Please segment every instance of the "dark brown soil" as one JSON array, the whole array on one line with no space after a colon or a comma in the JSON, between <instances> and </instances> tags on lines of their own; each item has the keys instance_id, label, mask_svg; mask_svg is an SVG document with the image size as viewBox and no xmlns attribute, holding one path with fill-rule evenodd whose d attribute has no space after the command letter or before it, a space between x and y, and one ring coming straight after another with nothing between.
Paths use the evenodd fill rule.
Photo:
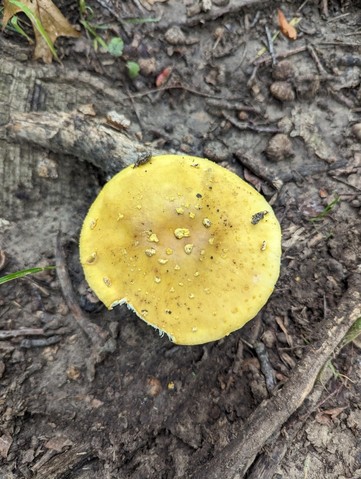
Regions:
<instances>
[{"instance_id":1,"label":"dark brown soil","mask_svg":"<svg viewBox=\"0 0 361 479\"><path fill-rule=\"evenodd\" d=\"M33 161L28 178L24 172L0 196L0 250L7 258L0 275L32 266L56 264L55 242L59 231L66 255L66 266L82 315L104 335L94 342L82 331L54 270L0 285L0 478L132 478L189 478L239 434L246 419L270 395L254 345L263 342L278 389L291 377L295 366L312 346L327 336L328 323L346 291L351 273L361 272L361 86L360 35L361 11L359 2L329 0L317 2L261 2L243 9L235 1L219 7L220 1L206 2L108 2L118 18L96 1L88 1L94 12L94 23L107 23L104 37L119 34L125 41L124 55L117 59L102 51L95 51L84 30L79 40L60 39L58 47L64 65L58 68L106 78L122 100L96 89L72 94L79 87L75 79L61 96L69 111L92 102L99 119L112 109L132 120L129 133L152 149L209 157L249 181L271 202L283 228L283 259L280 279L266 307L246 327L217 342L195 347L175 346L122 306L108 312L93 295L85 283L78 256L78 236L86 211L108 175L86 161L47 152L45 175L38 167L44 151ZM333 376L326 385L320 402L293 440L283 435L287 451L271 478L361 479L361 359L359 347L351 341L332 362ZM288 18L299 17L298 38L294 42L280 35L274 44L275 55L279 55L276 67L267 53L257 58L267 39L265 29L277 30L277 8L282 8ZM56 84L55 75L46 96L33 111L61 111L50 93ZM61 1L59 6L72 23L80 22L76 3ZM7 338L1 333L23 328L42 329L44 333ZM2 156L0 175L15 176L14 158ZM157 90L154 80L167 66L173 67L169 81ZM125 61L139 61L141 72L134 80L128 78ZM22 37L3 32L4 39L21 45L31 62L31 47L24 47ZM119 18L157 18L156 22L137 24L119 22ZM282 137L274 138L277 132L287 134L292 150Z\"/></svg>"}]
</instances>

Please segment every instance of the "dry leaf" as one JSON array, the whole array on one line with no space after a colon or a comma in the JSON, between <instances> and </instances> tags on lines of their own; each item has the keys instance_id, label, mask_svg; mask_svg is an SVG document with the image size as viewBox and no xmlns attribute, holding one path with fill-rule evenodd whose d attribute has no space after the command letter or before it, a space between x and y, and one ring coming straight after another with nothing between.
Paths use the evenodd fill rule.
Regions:
<instances>
[{"instance_id":1,"label":"dry leaf","mask_svg":"<svg viewBox=\"0 0 361 479\"><path fill-rule=\"evenodd\" d=\"M67 20L56 6L51 0L21 0L21 3L30 10L41 23L53 44L59 36L78 37L80 34ZM32 21L34 29L35 39L36 45L34 53L34 59L41 59L46 63L51 63L53 56L49 46ZM3 28L5 28L9 20L17 13L22 12L21 8L10 3L10 0L4 0Z\"/></svg>"},{"instance_id":2,"label":"dry leaf","mask_svg":"<svg viewBox=\"0 0 361 479\"><path fill-rule=\"evenodd\" d=\"M0 438L0 456L5 459L7 458L8 452L10 448L13 441L12 437L7 433L4 433Z\"/></svg>"},{"instance_id":3,"label":"dry leaf","mask_svg":"<svg viewBox=\"0 0 361 479\"><path fill-rule=\"evenodd\" d=\"M279 317L275 317L275 319L280 328L285 335L287 342L290 347L293 347L293 340L291 336L289 334L287 329L282 320L283 319Z\"/></svg>"},{"instance_id":4,"label":"dry leaf","mask_svg":"<svg viewBox=\"0 0 361 479\"><path fill-rule=\"evenodd\" d=\"M60 453L61 452L66 448L67 448L73 445L73 442L69 439L63 436L56 436L52 438L51 438L44 444L47 449L53 450Z\"/></svg>"},{"instance_id":5,"label":"dry leaf","mask_svg":"<svg viewBox=\"0 0 361 479\"><path fill-rule=\"evenodd\" d=\"M346 409L346 406L342 407L337 407L326 410L322 410L323 414L327 414L327 415L331 416L332 420L335 420L338 416L342 412Z\"/></svg>"},{"instance_id":6,"label":"dry leaf","mask_svg":"<svg viewBox=\"0 0 361 479\"><path fill-rule=\"evenodd\" d=\"M325 425L327 426L331 426L332 422L331 418L321 412L318 412L315 417L315 421L319 424Z\"/></svg>"},{"instance_id":7,"label":"dry leaf","mask_svg":"<svg viewBox=\"0 0 361 479\"><path fill-rule=\"evenodd\" d=\"M315 419L318 423L327 425L331 425L333 420L334 421L346 408L347 407L338 407L330 409L317 412Z\"/></svg>"},{"instance_id":8,"label":"dry leaf","mask_svg":"<svg viewBox=\"0 0 361 479\"><path fill-rule=\"evenodd\" d=\"M285 16L282 11L278 8L278 20L280 29L283 34L288 38L294 41L297 37L297 32L295 28L288 22Z\"/></svg>"}]
</instances>

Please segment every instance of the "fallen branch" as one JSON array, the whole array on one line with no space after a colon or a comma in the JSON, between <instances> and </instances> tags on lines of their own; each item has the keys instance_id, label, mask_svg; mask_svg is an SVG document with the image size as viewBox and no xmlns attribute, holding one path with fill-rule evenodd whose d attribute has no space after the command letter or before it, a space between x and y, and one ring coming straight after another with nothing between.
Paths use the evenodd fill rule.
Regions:
<instances>
[{"instance_id":1,"label":"fallen branch","mask_svg":"<svg viewBox=\"0 0 361 479\"><path fill-rule=\"evenodd\" d=\"M317 379L325 364L335 351L353 324L361 315L361 274L353 274L349 279L349 288L339 304L332 320L323 325L323 341L313 346L300 362L293 372L292 377L272 398L262 403L247 420L240 435L214 457L207 465L196 471L192 478L196 479L233 479L237 473L237 478L242 478L254 461L256 456L273 434L280 430L283 425L300 407L312 390Z\"/></svg>"},{"instance_id":2,"label":"fallen branch","mask_svg":"<svg viewBox=\"0 0 361 479\"><path fill-rule=\"evenodd\" d=\"M107 124L96 118L89 117L78 112L67 113L63 112L51 113L46 112L36 113L17 113L11 113L11 121L5 126L8 139L17 142L25 142L33 145L51 150L52 152L75 156L82 160L86 160L93 164L109 175L113 175L125 167L137 161L140 154L150 152L145 146L129 136L125 133L115 130Z\"/></svg>"}]
</instances>

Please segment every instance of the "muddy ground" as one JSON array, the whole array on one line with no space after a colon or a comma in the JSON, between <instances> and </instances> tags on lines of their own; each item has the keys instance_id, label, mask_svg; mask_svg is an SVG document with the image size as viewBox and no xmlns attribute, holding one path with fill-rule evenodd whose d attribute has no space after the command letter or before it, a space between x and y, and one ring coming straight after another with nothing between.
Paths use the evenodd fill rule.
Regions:
<instances>
[{"instance_id":1,"label":"muddy ground","mask_svg":"<svg viewBox=\"0 0 361 479\"><path fill-rule=\"evenodd\" d=\"M9 89L1 96L2 105L15 103L19 86L31 68L39 74L37 94L27 95L22 112L50 112L71 111L92 104L97 118L102 119L111 109L123 114L132 122L128 134L151 149L204 156L239 174L270 200L283 229L283 255L280 279L266 307L246 327L217 342L191 347L175 346L123 307L108 312L91 293L84 279L78 256L78 236L87 209L110 173L89 163L89 158L60 154L47 149L11 143L4 133L0 135L2 189L0 193L0 262L2 274L33 266L61 264L60 252L55 250L57 236L65 251L64 269L69 273L79 312L71 302L71 290L66 295L55 270L0 285L0 478L189 478L202 468L239 434L251 413L291 378L295 367L313 345L327 337L328 325L348 286L351 273L360 273L361 241L361 59L361 3L333 0L318 2L256 2L242 9L241 2L144 2L88 2L94 13L93 23L107 23L103 38L120 35L126 44L123 55L116 59L103 50L94 51L93 41L83 29L80 39L60 39L57 45L62 64L43 69L32 61L32 47L12 32L1 33L8 66L14 50L17 76L0 67L1 78L9 77ZM332 373L314 410L292 438L283 430L284 457L276 459L277 468L264 478L361 478L361 355L357 341L347 344L329 363ZM299 18L296 41L280 35L274 43L274 55L258 54L267 43L266 29L277 31L277 8L282 8L288 19ZM264 344L276 385L273 391L269 388L254 346ZM79 11L75 2L62 2L58 5L73 24L79 24ZM79 315L94 327L99 340L92 342L79 325ZM134 80L128 77L125 61L139 62L141 72ZM156 80L165 67L172 67L169 80L157 88ZM123 21L129 18L156 18L155 22L136 24ZM272 437L258 454L272 451ZM110 88L98 89L100 79ZM28 327L28 334L13 332Z\"/></svg>"}]
</instances>

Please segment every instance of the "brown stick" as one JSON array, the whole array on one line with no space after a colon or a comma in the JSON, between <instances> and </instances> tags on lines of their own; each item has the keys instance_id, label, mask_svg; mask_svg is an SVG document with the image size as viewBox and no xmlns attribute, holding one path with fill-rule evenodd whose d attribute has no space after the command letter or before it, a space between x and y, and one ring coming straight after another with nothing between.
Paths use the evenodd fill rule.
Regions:
<instances>
[{"instance_id":1,"label":"brown stick","mask_svg":"<svg viewBox=\"0 0 361 479\"><path fill-rule=\"evenodd\" d=\"M54 152L72 155L92 163L111 176L126 166L136 162L140 154L148 151L144 145L131 138L127 134L117 131L98 119L91 118L77 112L67 113L63 112L53 113L42 112L38 113L12 113L11 120L6 126L6 130L8 138L17 142L25 142L48 149Z\"/></svg>"},{"instance_id":2,"label":"brown stick","mask_svg":"<svg viewBox=\"0 0 361 479\"><path fill-rule=\"evenodd\" d=\"M61 242L61 234L59 230L56 241L56 270L63 295L70 310L74 318L81 329L93 345L97 346L101 344L103 340L107 336L101 328L88 320L83 313L77 302L66 265L65 254Z\"/></svg>"},{"instance_id":3,"label":"brown stick","mask_svg":"<svg viewBox=\"0 0 361 479\"><path fill-rule=\"evenodd\" d=\"M204 23L210 21L216 20L218 18L227 14L232 14L237 13L244 8L256 5L262 3L263 6L270 1L262 0L237 0L230 3L227 7L215 9L212 8L212 10L205 14L201 14L191 17L186 23L187 26L194 26L200 23Z\"/></svg>"},{"instance_id":4,"label":"brown stick","mask_svg":"<svg viewBox=\"0 0 361 479\"><path fill-rule=\"evenodd\" d=\"M236 474L242 478L254 460L257 454L267 441L289 418L302 404L311 391L320 372L327 361L355 321L361 316L361 275L355 273L349 279L349 287L338 306L334 318L323 325L323 333L324 339L322 343L314 345L296 367L290 380L270 399L262 403L247 420L240 435L227 446L204 467L197 471L191 478L196 479L233 479Z\"/></svg>"},{"instance_id":5,"label":"brown stick","mask_svg":"<svg viewBox=\"0 0 361 479\"><path fill-rule=\"evenodd\" d=\"M20 336L32 336L34 335L39 336L43 336L45 333L43 329L41 328L22 328L24 329L10 330L1 330L0 333L0 340L19 337Z\"/></svg>"}]
</instances>

